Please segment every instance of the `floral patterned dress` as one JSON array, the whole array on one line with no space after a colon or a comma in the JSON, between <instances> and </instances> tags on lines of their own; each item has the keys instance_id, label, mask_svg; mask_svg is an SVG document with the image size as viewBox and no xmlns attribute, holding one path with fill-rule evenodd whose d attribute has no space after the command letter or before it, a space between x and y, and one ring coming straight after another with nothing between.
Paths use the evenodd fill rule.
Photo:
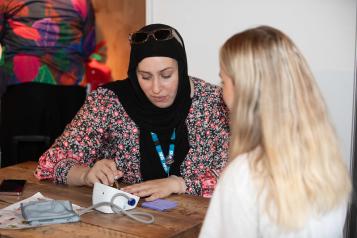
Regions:
<instances>
[{"instance_id":1,"label":"floral patterned dress","mask_svg":"<svg viewBox=\"0 0 357 238\"><path fill-rule=\"evenodd\" d=\"M115 93L109 89L99 88L88 96L84 105L62 134L55 142L50 149L41 156L35 175L39 179L49 179L59 183L66 183L68 171L72 166L80 164L87 166L93 166L98 159L112 159L116 161L118 169L124 171L123 182L132 184L142 182L140 171L139 130L135 123L127 114ZM220 88L195 78L191 78L194 85L194 93L190 110L186 119L189 139L189 152L180 167L181 175L185 181L187 188L185 193L209 197L212 193L220 173L226 164L228 157L229 130L228 113L222 97L222 92Z\"/></svg>"}]
</instances>

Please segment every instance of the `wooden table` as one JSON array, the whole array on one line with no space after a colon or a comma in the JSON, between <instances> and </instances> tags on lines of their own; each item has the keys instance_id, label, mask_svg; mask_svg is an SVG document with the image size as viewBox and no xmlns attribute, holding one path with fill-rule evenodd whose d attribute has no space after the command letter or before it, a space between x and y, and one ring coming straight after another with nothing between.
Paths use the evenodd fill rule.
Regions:
<instances>
[{"instance_id":1,"label":"wooden table","mask_svg":"<svg viewBox=\"0 0 357 238\"><path fill-rule=\"evenodd\" d=\"M129 238L140 237L151 237L155 238L166 237L197 237L209 203L209 199L194 196L184 195L172 195L168 199L178 202L178 206L174 209L163 212L141 208L141 200L135 210L140 211L148 212L154 215L156 221L152 224L145 224L139 223L125 216L117 214L104 214L96 211L85 214L81 216L81 221L76 223L61 224L21 230L8 230L0 229L0 237L49 237L54 238L59 237L63 238L72 237L125 237ZM83 207L87 207L91 205L92 188L86 187L73 187L65 185L58 185L45 181L39 181L32 175L36 164L35 162L26 162L16 165L0 169L0 180L5 179L26 179L27 181L24 192L22 196L6 196L0 195L0 208L2 208L31 196L37 192L41 192L44 196L55 199L69 200L73 203Z\"/></svg>"}]
</instances>

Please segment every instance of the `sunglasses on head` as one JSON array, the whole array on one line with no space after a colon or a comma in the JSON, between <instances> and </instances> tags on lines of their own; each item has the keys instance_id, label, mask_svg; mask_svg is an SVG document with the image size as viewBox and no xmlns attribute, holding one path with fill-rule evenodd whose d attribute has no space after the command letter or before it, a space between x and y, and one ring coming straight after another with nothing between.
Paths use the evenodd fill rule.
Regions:
<instances>
[{"instance_id":1,"label":"sunglasses on head","mask_svg":"<svg viewBox=\"0 0 357 238\"><path fill-rule=\"evenodd\" d=\"M158 29L153 31L147 32L141 31L133 33L129 35L129 40L131 44L141 44L147 42L150 36L152 36L153 39L157 41L165 41L174 38L183 46L183 44L180 38L174 29Z\"/></svg>"}]
</instances>

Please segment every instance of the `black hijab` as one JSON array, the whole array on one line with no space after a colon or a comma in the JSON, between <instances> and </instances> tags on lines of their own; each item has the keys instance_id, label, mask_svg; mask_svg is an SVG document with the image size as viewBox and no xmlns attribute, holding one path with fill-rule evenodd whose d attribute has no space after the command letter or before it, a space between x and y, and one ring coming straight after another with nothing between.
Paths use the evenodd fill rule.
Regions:
<instances>
[{"instance_id":1,"label":"black hijab","mask_svg":"<svg viewBox=\"0 0 357 238\"><path fill-rule=\"evenodd\" d=\"M140 131L140 166L143 179L146 180L168 177L162 166L150 134L151 131L157 134L165 156L167 155L170 142L171 133L176 129L176 136L174 156L174 162L171 166L170 173L175 175L180 176L180 166L187 154L189 149L188 136L185 120L189 111L191 104L190 92L191 92L187 66L186 52L183 44L183 40L179 33L173 28L167 25L159 24L151 24L140 29L139 32L150 32L159 29L174 29L181 40L182 44L174 38L168 40L158 41L151 36L145 43L131 45L130 61L128 71L128 79L114 82L106 86L115 92L127 113L136 124ZM145 58L157 56L169 57L174 59L178 62L179 80L176 97L172 105L167 108L160 108L151 103L142 90L139 84L136 73L138 64Z\"/></svg>"}]
</instances>

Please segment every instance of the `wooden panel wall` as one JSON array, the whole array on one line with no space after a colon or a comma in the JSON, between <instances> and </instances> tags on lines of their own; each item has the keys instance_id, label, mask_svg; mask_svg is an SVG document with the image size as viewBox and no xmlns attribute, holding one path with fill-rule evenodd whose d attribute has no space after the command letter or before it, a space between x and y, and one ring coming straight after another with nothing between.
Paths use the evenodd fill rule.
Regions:
<instances>
[{"instance_id":1,"label":"wooden panel wall","mask_svg":"<svg viewBox=\"0 0 357 238\"><path fill-rule=\"evenodd\" d=\"M112 77L114 80L118 80L126 78L129 59L130 47L128 40L128 34L140 28L145 25L145 13L146 5L145 0L92 0L95 11L96 18L97 42L103 39L107 42L107 56L106 63L111 69L112 73Z\"/></svg>"}]
</instances>

